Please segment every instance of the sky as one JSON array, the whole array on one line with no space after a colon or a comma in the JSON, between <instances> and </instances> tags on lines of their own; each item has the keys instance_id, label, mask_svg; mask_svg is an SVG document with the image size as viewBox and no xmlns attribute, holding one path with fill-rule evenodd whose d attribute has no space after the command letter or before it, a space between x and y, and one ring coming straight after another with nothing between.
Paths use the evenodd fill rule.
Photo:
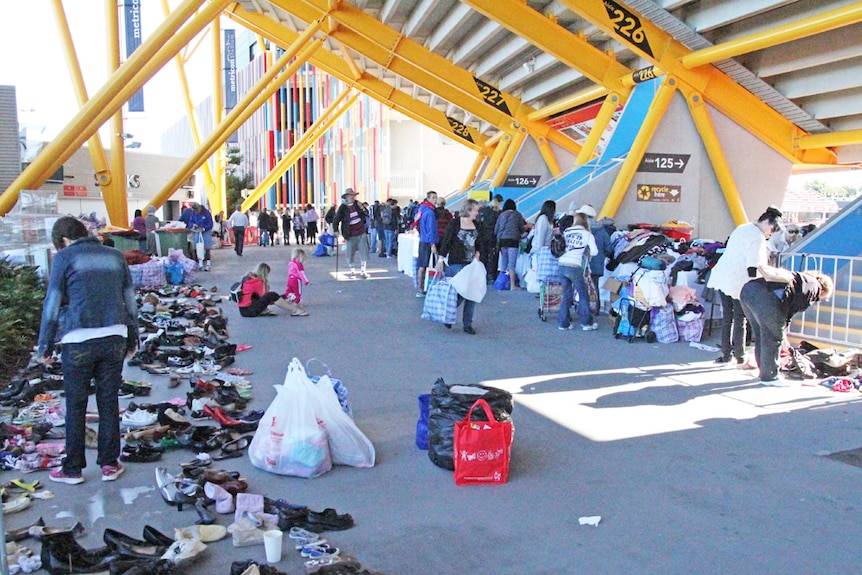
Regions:
<instances>
[{"instance_id":1,"label":"sky","mask_svg":"<svg viewBox=\"0 0 862 575\"><path fill-rule=\"evenodd\" d=\"M3 2L3 17L0 21L0 52L4 57L0 72L0 85L15 85L20 125L44 126L41 139L49 140L66 126L79 109L72 86L53 10L53 3L46 0L27 0L19 2ZM141 142L141 152L159 153L159 135L186 113L175 65L172 60L145 85L145 113L126 114L124 131L133 135L135 141ZM104 2L97 0L64 0L63 4L89 97L93 96L108 78L104 16ZM194 53L187 69L194 103L200 102L210 92L212 83L208 79L211 45L208 33ZM161 2L157 0L141 1L144 39L163 21ZM110 147L107 128L100 130L105 147ZM121 41L121 55L125 51ZM235 26L223 24L223 28Z\"/></svg>"}]
</instances>

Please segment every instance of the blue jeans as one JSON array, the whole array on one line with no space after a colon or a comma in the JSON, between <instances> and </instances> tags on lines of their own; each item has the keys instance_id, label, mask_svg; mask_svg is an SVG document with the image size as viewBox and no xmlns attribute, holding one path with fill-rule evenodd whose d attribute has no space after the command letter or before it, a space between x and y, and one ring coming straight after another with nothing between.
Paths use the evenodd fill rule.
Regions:
<instances>
[{"instance_id":1,"label":"blue jeans","mask_svg":"<svg viewBox=\"0 0 862 575\"><path fill-rule=\"evenodd\" d=\"M268 230L262 230L260 231L259 240L259 246L268 246L269 244L270 239L270 235Z\"/></svg>"},{"instance_id":2,"label":"blue jeans","mask_svg":"<svg viewBox=\"0 0 862 575\"><path fill-rule=\"evenodd\" d=\"M396 232L395 230L386 229L384 230L385 238L385 252L387 256L392 256L392 249L394 237Z\"/></svg>"},{"instance_id":3,"label":"blue jeans","mask_svg":"<svg viewBox=\"0 0 862 575\"><path fill-rule=\"evenodd\" d=\"M562 283L562 298L558 318L558 326L564 328L568 328L571 322L570 308L573 301L573 289L577 292L579 297L578 308L578 318L581 326L587 326L592 325L593 319L589 309L589 297L583 267L559 266Z\"/></svg>"},{"instance_id":4,"label":"blue jeans","mask_svg":"<svg viewBox=\"0 0 862 575\"><path fill-rule=\"evenodd\" d=\"M462 316L462 323L465 328L472 326L473 318L476 302L469 300L467 300L458 295L458 305L460 306L463 301L464 306ZM453 277L466 266L463 264L452 264L447 267L446 273L447 277Z\"/></svg>"},{"instance_id":5,"label":"blue jeans","mask_svg":"<svg viewBox=\"0 0 862 575\"><path fill-rule=\"evenodd\" d=\"M120 426L118 394L122 381L122 372L127 346L126 339L117 335L78 343L62 344L62 364L66 405L66 456L63 463L63 473L77 477L86 466L85 447L85 420L91 379L95 381L95 392L99 417L97 462L99 466L116 465L120 454Z\"/></svg>"}]
</instances>

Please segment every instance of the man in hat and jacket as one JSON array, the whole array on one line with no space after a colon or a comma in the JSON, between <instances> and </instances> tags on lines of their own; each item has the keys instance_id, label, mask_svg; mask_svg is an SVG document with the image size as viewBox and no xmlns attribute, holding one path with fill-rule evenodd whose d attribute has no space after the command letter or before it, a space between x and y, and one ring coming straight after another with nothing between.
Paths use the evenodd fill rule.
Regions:
<instances>
[{"instance_id":1,"label":"man in hat and jacket","mask_svg":"<svg viewBox=\"0 0 862 575\"><path fill-rule=\"evenodd\" d=\"M200 204L196 202L192 207L193 212L190 219L191 229L194 235L195 249L199 239L203 242L204 250L203 261L199 261L199 266L202 271L210 272L211 267L210 252L212 245L212 231L214 223L211 213ZM198 260L196 248L193 254L196 261Z\"/></svg>"},{"instance_id":2,"label":"man in hat and jacket","mask_svg":"<svg viewBox=\"0 0 862 575\"><path fill-rule=\"evenodd\" d=\"M340 231L346 242L347 248L347 262L350 270L348 275L349 279L356 277L355 268L355 258L358 250L361 268L359 276L366 280L369 276L366 270L369 249L366 222L368 212L356 199L358 193L348 187L342 197L343 203L339 206L333 221L333 226Z\"/></svg>"}]
</instances>

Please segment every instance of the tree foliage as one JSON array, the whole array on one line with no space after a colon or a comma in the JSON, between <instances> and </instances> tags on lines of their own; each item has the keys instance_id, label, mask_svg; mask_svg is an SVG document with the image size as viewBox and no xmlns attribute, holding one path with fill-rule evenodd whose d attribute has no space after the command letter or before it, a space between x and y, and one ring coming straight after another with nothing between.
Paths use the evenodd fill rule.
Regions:
<instances>
[{"instance_id":1,"label":"tree foliage","mask_svg":"<svg viewBox=\"0 0 862 575\"><path fill-rule=\"evenodd\" d=\"M822 196L839 200L850 199L862 194L862 188L847 185L841 186L835 186L824 181L820 180L812 180L805 183L805 188Z\"/></svg>"}]
</instances>

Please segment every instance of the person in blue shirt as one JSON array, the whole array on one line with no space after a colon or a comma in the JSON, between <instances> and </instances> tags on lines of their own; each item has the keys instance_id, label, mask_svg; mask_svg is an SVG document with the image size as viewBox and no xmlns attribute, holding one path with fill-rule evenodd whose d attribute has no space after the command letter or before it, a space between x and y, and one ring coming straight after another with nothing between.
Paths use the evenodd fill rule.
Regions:
<instances>
[{"instance_id":1,"label":"person in blue shirt","mask_svg":"<svg viewBox=\"0 0 862 575\"><path fill-rule=\"evenodd\" d=\"M212 245L212 230L214 226L213 218L210 212L199 203L194 203L192 207L193 212L187 226L189 226L193 233L195 248L193 252L193 259L198 262L200 269L207 272L211 270L210 252ZM204 252L203 261L198 261L199 257L197 253L196 244L202 240L204 247Z\"/></svg>"},{"instance_id":2,"label":"person in blue shirt","mask_svg":"<svg viewBox=\"0 0 862 575\"><path fill-rule=\"evenodd\" d=\"M54 346L58 339L62 347L63 387L66 405L65 443L66 453L62 466L51 470L50 480L73 485L84 482L82 471L86 467L85 446L85 420L91 381L94 382L99 418L97 464L101 467L101 481L114 481L124 470L118 459L120 452L120 424L118 395L123 379L122 374L124 359L135 354L138 346L138 319L134 288L129 269L120 251L101 245L97 238L90 237L84 224L71 216L58 218L52 229L52 242L58 251L53 259L43 310L36 358L44 364L52 363Z\"/></svg>"},{"instance_id":3,"label":"person in blue shirt","mask_svg":"<svg viewBox=\"0 0 862 575\"><path fill-rule=\"evenodd\" d=\"M431 259L431 254L437 252L438 235L436 209L437 201L437 192L429 191L424 200L415 211L413 227L418 229L419 233L418 264L418 271L417 280L418 290L415 297L425 297L425 275Z\"/></svg>"}]
</instances>

